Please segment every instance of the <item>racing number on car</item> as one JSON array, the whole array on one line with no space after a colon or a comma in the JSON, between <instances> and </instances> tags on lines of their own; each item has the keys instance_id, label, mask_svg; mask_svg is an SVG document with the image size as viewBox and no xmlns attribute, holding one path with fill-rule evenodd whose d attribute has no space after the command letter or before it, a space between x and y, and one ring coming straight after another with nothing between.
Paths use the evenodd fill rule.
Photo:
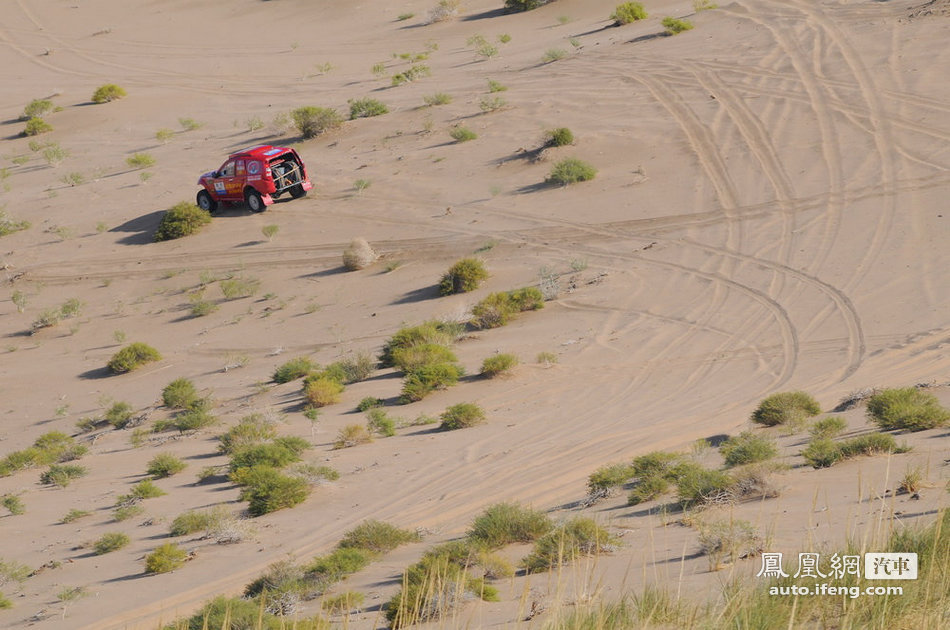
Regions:
<instances>
[{"instance_id":1,"label":"racing number on car","mask_svg":"<svg viewBox=\"0 0 950 630\"><path fill-rule=\"evenodd\" d=\"M214 184L215 192L224 194L226 190L225 183L221 181L215 181Z\"/></svg>"}]
</instances>

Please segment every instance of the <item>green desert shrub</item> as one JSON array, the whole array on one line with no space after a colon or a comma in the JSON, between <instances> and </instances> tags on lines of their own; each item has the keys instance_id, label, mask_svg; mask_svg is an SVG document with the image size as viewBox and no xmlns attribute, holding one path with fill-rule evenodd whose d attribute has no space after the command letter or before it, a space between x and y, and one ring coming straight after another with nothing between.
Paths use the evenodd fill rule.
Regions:
<instances>
[{"instance_id":1,"label":"green desert shrub","mask_svg":"<svg viewBox=\"0 0 950 630\"><path fill-rule=\"evenodd\" d=\"M154 242L159 242L181 238L195 233L212 221L209 213L199 208L193 203L182 201L168 209L163 215L153 238Z\"/></svg>"},{"instance_id":2,"label":"green desert shrub","mask_svg":"<svg viewBox=\"0 0 950 630\"><path fill-rule=\"evenodd\" d=\"M591 165L583 161L576 158L567 158L556 163L550 172L545 181L551 183L565 185L591 180L596 176L597 170Z\"/></svg>"},{"instance_id":3,"label":"green desert shrub","mask_svg":"<svg viewBox=\"0 0 950 630\"><path fill-rule=\"evenodd\" d=\"M844 419L839 417L830 416L816 422L810 427L809 432L814 438L832 438L836 437L846 430L848 426Z\"/></svg>"},{"instance_id":4,"label":"green desert shrub","mask_svg":"<svg viewBox=\"0 0 950 630\"><path fill-rule=\"evenodd\" d=\"M693 24L687 20L679 19L670 16L663 18L661 23L665 29L665 33L668 35L674 35L694 28Z\"/></svg>"},{"instance_id":5,"label":"green desert shrub","mask_svg":"<svg viewBox=\"0 0 950 630\"><path fill-rule=\"evenodd\" d=\"M103 418L106 422L117 429L121 429L128 425L133 416L133 408L129 403L118 401L112 404L106 411Z\"/></svg>"},{"instance_id":6,"label":"green desert shrub","mask_svg":"<svg viewBox=\"0 0 950 630\"><path fill-rule=\"evenodd\" d=\"M220 282L219 286L223 295L227 300L231 300L249 297L257 293L260 288L260 279L252 277L241 276L239 277L229 278Z\"/></svg>"},{"instance_id":7,"label":"green desert shrub","mask_svg":"<svg viewBox=\"0 0 950 630\"><path fill-rule=\"evenodd\" d=\"M346 357L335 363L339 367L343 374L344 378L343 382L346 384L356 383L366 379L376 370L376 362L372 356L365 352L359 352L347 357Z\"/></svg>"},{"instance_id":8,"label":"green desert shrub","mask_svg":"<svg viewBox=\"0 0 950 630\"><path fill-rule=\"evenodd\" d=\"M411 373L427 365L442 363L456 363L458 359L453 351L445 345L430 343L424 343L402 348L398 348L392 352L393 366L406 373Z\"/></svg>"},{"instance_id":9,"label":"green desert shrub","mask_svg":"<svg viewBox=\"0 0 950 630\"><path fill-rule=\"evenodd\" d=\"M442 277L439 286L441 296L474 291L481 282L488 278L488 274L481 260L474 258L465 258L455 262Z\"/></svg>"},{"instance_id":10,"label":"green desert shrub","mask_svg":"<svg viewBox=\"0 0 950 630\"><path fill-rule=\"evenodd\" d=\"M340 428L333 446L334 449L350 448L362 444L368 443L374 441L369 431L365 426L357 424L351 424Z\"/></svg>"},{"instance_id":11,"label":"green desert shrub","mask_svg":"<svg viewBox=\"0 0 950 630\"><path fill-rule=\"evenodd\" d=\"M839 443L839 448L843 458L848 458L860 455L874 455L888 453L901 453L906 452L911 449L906 446L898 446L894 437L888 434L878 432L864 435L845 440Z\"/></svg>"},{"instance_id":12,"label":"green desert shrub","mask_svg":"<svg viewBox=\"0 0 950 630\"><path fill-rule=\"evenodd\" d=\"M529 573L542 572L572 561L579 556L592 555L610 550L615 542L608 532L592 519L584 517L575 517L552 530L535 541L533 551L521 561L523 568Z\"/></svg>"},{"instance_id":13,"label":"green desert shrub","mask_svg":"<svg viewBox=\"0 0 950 630\"><path fill-rule=\"evenodd\" d=\"M236 471L242 468L250 468L256 466L266 466L274 468L282 468L301 459L300 455L302 451L299 444L284 442L279 442L275 440L275 442L250 446L244 448L232 454L229 467L232 472ZM310 446L306 441L302 440L304 449Z\"/></svg>"},{"instance_id":14,"label":"green desert shrub","mask_svg":"<svg viewBox=\"0 0 950 630\"><path fill-rule=\"evenodd\" d=\"M485 509L473 522L467 534L468 539L489 548L498 548L509 544L531 542L548 533L553 527L553 523L543 512L526 507L516 503L497 503Z\"/></svg>"},{"instance_id":15,"label":"green desert shrub","mask_svg":"<svg viewBox=\"0 0 950 630\"><path fill-rule=\"evenodd\" d=\"M401 400L405 403L419 401L434 392L455 385L465 372L458 364L444 362L426 364L419 367L406 375L401 393Z\"/></svg>"},{"instance_id":16,"label":"green desert shrub","mask_svg":"<svg viewBox=\"0 0 950 630\"><path fill-rule=\"evenodd\" d=\"M399 528L391 524L377 520L372 519L366 521L346 532L338 544L340 549L353 548L364 550L374 554L382 554L387 553L406 543L421 541L421 536L415 531Z\"/></svg>"},{"instance_id":17,"label":"green desert shrub","mask_svg":"<svg viewBox=\"0 0 950 630\"><path fill-rule=\"evenodd\" d=\"M764 461L775 457L778 453L774 441L765 436L756 434L750 431L745 431L726 440L720 447L720 452L724 459L727 467L731 467Z\"/></svg>"},{"instance_id":18,"label":"green desert shrub","mask_svg":"<svg viewBox=\"0 0 950 630\"><path fill-rule=\"evenodd\" d=\"M377 435L384 437L393 437L396 433L396 420L388 415L383 409L371 409L367 415L367 429Z\"/></svg>"},{"instance_id":19,"label":"green desert shrub","mask_svg":"<svg viewBox=\"0 0 950 630\"><path fill-rule=\"evenodd\" d=\"M29 119L26 124L23 131L23 135L28 136L34 136L49 132L53 130L53 126L40 117L36 116Z\"/></svg>"},{"instance_id":20,"label":"green desert shrub","mask_svg":"<svg viewBox=\"0 0 950 630\"><path fill-rule=\"evenodd\" d=\"M29 221L23 220L19 220L12 218L4 212L2 208L0 208L0 237L5 236L20 231L28 229L31 225Z\"/></svg>"},{"instance_id":21,"label":"green desert shrub","mask_svg":"<svg viewBox=\"0 0 950 630\"><path fill-rule=\"evenodd\" d=\"M630 491L627 498L627 504L631 506L653 500L669 491L670 486L670 482L665 476L650 476L639 479L637 483Z\"/></svg>"},{"instance_id":22,"label":"green desert shrub","mask_svg":"<svg viewBox=\"0 0 950 630\"><path fill-rule=\"evenodd\" d=\"M147 153L136 153L126 159L126 162L129 167L133 169L144 169L153 166L156 162L154 157Z\"/></svg>"},{"instance_id":23,"label":"green desert shrub","mask_svg":"<svg viewBox=\"0 0 950 630\"><path fill-rule=\"evenodd\" d=\"M123 533L117 532L113 532L105 534L95 541L93 546L94 550L97 555L103 555L120 549L129 544L130 540L129 536Z\"/></svg>"},{"instance_id":24,"label":"green desert shrub","mask_svg":"<svg viewBox=\"0 0 950 630\"><path fill-rule=\"evenodd\" d=\"M431 69L426 64L414 64L402 72L397 73L392 76L391 81L392 86L398 86L410 82L412 82L420 78L428 76L431 74Z\"/></svg>"},{"instance_id":25,"label":"green desert shrub","mask_svg":"<svg viewBox=\"0 0 950 630\"><path fill-rule=\"evenodd\" d=\"M85 476L88 470L83 466L72 464L52 464L48 470L43 472L40 477L40 482L44 484L65 487L69 485L72 480Z\"/></svg>"},{"instance_id":26,"label":"green desert shrub","mask_svg":"<svg viewBox=\"0 0 950 630\"><path fill-rule=\"evenodd\" d=\"M33 467L61 463L78 459L87 453L88 449L85 445L76 443L73 438L59 431L52 431L42 435L27 449L12 452L0 460L0 477L7 476L17 471Z\"/></svg>"},{"instance_id":27,"label":"green desert shrub","mask_svg":"<svg viewBox=\"0 0 950 630\"><path fill-rule=\"evenodd\" d=\"M331 584L338 581L346 576L359 571L366 567L371 561L373 554L370 550L357 547L339 547L329 554L315 558L304 567L305 574Z\"/></svg>"},{"instance_id":28,"label":"green desert shrub","mask_svg":"<svg viewBox=\"0 0 950 630\"><path fill-rule=\"evenodd\" d=\"M206 397L205 399L200 399L190 408L179 413L172 419L155 424L155 431L166 430L172 428L177 429L180 433L184 433L188 431L196 431L213 425L217 423L217 418L210 412L210 403Z\"/></svg>"},{"instance_id":29,"label":"green desert shrub","mask_svg":"<svg viewBox=\"0 0 950 630\"><path fill-rule=\"evenodd\" d=\"M99 104L109 102L120 99L126 96L126 91L118 85L112 84L105 84L96 89L92 96L92 102Z\"/></svg>"},{"instance_id":30,"label":"green desert shrub","mask_svg":"<svg viewBox=\"0 0 950 630\"><path fill-rule=\"evenodd\" d=\"M506 353L502 353L488 357L484 359L481 367L480 374L487 378L492 378L507 373L518 364L518 359L514 354Z\"/></svg>"},{"instance_id":31,"label":"green desert shrub","mask_svg":"<svg viewBox=\"0 0 950 630\"><path fill-rule=\"evenodd\" d=\"M490 294L475 305L472 310L472 317L470 324L477 328L483 329L494 328L506 325L515 314L525 311L543 308L543 296L538 288L528 287L508 292L498 292Z\"/></svg>"},{"instance_id":32,"label":"green desert shrub","mask_svg":"<svg viewBox=\"0 0 950 630\"><path fill-rule=\"evenodd\" d=\"M587 485L589 493L593 494L609 492L615 488L622 486L636 476L632 465L625 463L616 463L614 464L606 465L599 468L589 475Z\"/></svg>"},{"instance_id":33,"label":"green desert shrub","mask_svg":"<svg viewBox=\"0 0 950 630\"><path fill-rule=\"evenodd\" d=\"M135 504L125 505L115 508L112 513L113 518L116 522L120 522L131 519L144 513L144 509L142 506Z\"/></svg>"},{"instance_id":34,"label":"green desert shrub","mask_svg":"<svg viewBox=\"0 0 950 630\"><path fill-rule=\"evenodd\" d=\"M311 106L296 108L291 113L292 120L299 133L305 138L309 139L331 130L339 127L343 121L342 117L335 109Z\"/></svg>"},{"instance_id":35,"label":"green desert shrub","mask_svg":"<svg viewBox=\"0 0 950 630\"><path fill-rule=\"evenodd\" d=\"M614 20L617 25L624 25L639 20L646 19L648 16L647 12L641 3L637 2L625 2L616 7L610 18Z\"/></svg>"},{"instance_id":36,"label":"green desert shrub","mask_svg":"<svg viewBox=\"0 0 950 630\"><path fill-rule=\"evenodd\" d=\"M261 443L275 438L277 434L274 422L267 419L261 414L252 414L242 418L239 423L217 438L220 442L218 449L221 453L229 454Z\"/></svg>"},{"instance_id":37,"label":"green desert shrub","mask_svg":"<svg viewBox=\"0 0 950 630\"><path fill-rule=\"evenodd\" d=\"M820 414L821 408L817 401L807 393L802 391L792 391L773 394L762 400L751 416L751 421L765 426L788 425L793 427L802 423L808 418Z\"/></svg>"},{"instance_id":38,"label":"green desert shrub","mask_svg":"<svg viewBox=\"0 0 950 630\"><path fill-rule=\"evenodd\" d=\"M389 109L385 104L378 100L370 98L349 101L350 109L350 119L353 120L358 118L379 116L388 113Z\"/></svg>"},{"instance_id":39,"label":"green desert shrub","mask_svg":"<svg viewBox=\"0 0 950 630\"><path fill-rule=\"evenodd\" d=\"M435 93L435 94L424 96L424 102L426 106L436 106L448 104L452 102L452 95L445 93Z\"/></svg>"},{"instance_id":40,"label":"green desert shrub","mask_svg":"<svg viewBox=\"0 0 950 630\"><path fill-rule=\"evenodd\" d=\"M371 397L365 397L361 400L357 406L357 411L363 412L378 408L384 405L383 401L379 398L370 396Z\"/></svg>"},{"instance_id":41,"label":"green desert shrub","mask_svg":"<svg viewBox=\"0 0 950 630\"><path fill-rule=\"evenodd\" d=\"M117 499L117 503L121 504L123 503L127 504L137 500L141 500L163 496L167 493L162 490L158 487L149 479L145 479L133 485L129 495L122 495Z\"/></svg>"},{"instance_id":42,"label":"green desert shrub","mask_svg":"<svg viewBox=\"0 0 950 630\"><path fill-rule=\"evenodd\" d=\"M193 382L186 378L179 378L172 381L163 389L162 394L163 403L169 408L178 409L184 409L191 408L199 398L196 387Z\"/></svg>"},{"instance_id":43,"label":"green desert shrub","mask_svg":"<svg viewBox=\"0 0 950 630\"><path fill-rule=\"evenodd\" d=\"M806 448L801 453L806 462L814 468L819 468L830 467L839 461L842 457L840 448L832 439L825 437L816 437L810 441Z\"/></svg>"},{"instance_id":44,"label":"green desert shrub","mask_svg":"<svg viewBox=\"0 0 950 630\"><path fill-rule=\"evenodd\" d=\"M566 50L558 48L550 48L542 55L541 62L546 64L549 63L564 59L568 54Z\"/></svg>"},{"instance_id":45,"label":"green desert shrub","mask_svg":"<svg viewBox=\"0 0 950 630\"><path fill-rule=\"evenodd\" d=\"M169 535L175 537L186 535L209 530L224 522L230 518L228 510L222 506L218 506L205 510L189 510L177 516L173 521L169 529Z\"/></svg>"},{"instance_id":46,"label":"green desert shrub","mask_svg":"<svg viewBox=\"0 0 950 630\"><path fill-rule=\"evenodd\" d=\"M81 510L74 508L72 508L61 518L60 523L64 524L68 524L85 517L90 516L92 512L85 510Z\"/></svg>"},{"instance_id":47,"label":"green desert shrub","mask_svg":"<svg viewBox=\"0 0 950 630\"><path fill-rule=\"evenodd\" d=\"M286 362L277 368L273 375L273 380L277 383L286 383L306 376L319 367L307 357L297 357Z\"/></svg>"},{"instance_id":48,"label":"green desert shrub","mask_svg":"<svg viewBox=\"0 0 950 630\"><path fill-rule=\"evenodd\" d=\"M549 147L557 147L571 145L574 143L574 136L572 132L569 128L563 127L550 130L546 132L545 137L544 146Z\"/></svg>"},{"instance_id":49,"label":"green desert shrub","mask_svg":"<svg viewBox=\"0 0 950 630\"><path fill-rule=\"evenodd\" d=\"M41 116L54 109L54 105L53 102L47 99L34 99L25 107L20 117L20 121L27 121L35 117Z\"/></svg>"},{"instance_id":50,"label":"green desert shrub","mask_svg":"<svg viewBox=\"0 0 950 630\"><path fill-rule=\"evenodd\" d=\"M681 465L677 471L675 480L678 500L681 506L685 508L729 497L733 486L733 478L726 472L704 468L696 464L692 465Z\"/></svg>"},{"instance_id":51,"label":"green desert shrub","mask_svg":"<svg viewBox=\"0 0 950 630\"><path fill-rule=\"evenodd\" d=\"M363 593L356 591L347 591L334 596L325 598L321 603L321 607L330 614L345 613L351 610L360 608L364 605L365 597Z\"/></svg>"},{"instance_id":52,"label":"green desert shrub","mask_svg":"<svg viewBox=\"0 0 950 630\"><path fill-rule=\"evenodd\" d=\"M338 381L324 376L312 380L308 380L304 387L304 395L308 403L313 407L322 407L339 402L344 389L344 385Z\"/></svg>"},{"instance_id":53,"label":"green desert shrub","mask_svg":"<svg viewBox=\"0 0 950 630\"><path fill-rule=\"evenodd\" d=\"M0 592L0 610L5 609L9 609L13 607L13 603Z\"/></svg>"},{"instance_id":54,"label":"green desert shrub","mask_svg":"<svg viewBox=\"0 0 950 630\"><path fill-rule=\"evenodd\" d=\"M473 131L463 126L456 126L451 129L449 133L450 137L457 142L461 143L473 140L477 138L477 134Z\"/></svg>"},{"instance_id":55,"label":"green desert shrub","mask_svg":"<svg viewBox=\"0 0 950 630\"><path fill-rule=\"evenodd\" d=\"M25 513L25 506L21 498L16 495L8 493L0 496L0 505L7 510L10 515L21 515Z\"/></svg>"},{"instance_id":56,"label":"green desert shrub","mask_svg":"<svg viewBox=\"0 0 950 630\"><path fill-rule=\"evenodd\" d=\"M867 402L867 415L871 422L886 430L895 429L918 431L938 427L950 422L950 410L943 408L933 394L912 387L904 388L886 389L870 397Z\"/></svg>"},{"instance_id":57,"label":"green desert shrub","mask_svg":"<svg viewBox=\"0 0 950 630\"><path fill-rule=\"evenodd\" d=\"M437 344L447 346L455 342L464 332L464 325L453 322L445 322L433 320L415 326L405 327L396 332L386 343L380 356L380 361L383 367L394 367L394 355L397 350L423 344Z\"/></svg>"},{"instance_id":58,"label":"green desert shrub","mask_svg":"<svg viewBox=\"0 0 950 630\"><path fill-rule=\"evenodd\" d=\"M473 403L459 403L448 408L440 415L441 421L439 428L442 430L453 430L471 427L485 422L485 414L481 407Z\"/></svg>"},{"instance_id":59,"label":"green desert shrub","mask_svg":"<svg viewBox=\"0 0 950 630\"><path fill-rule=\"evenodd\" d=\"M166 478L183 471L187 467L186 463L176 456L170 453L159 453L152 458L147 464L146 473L156 479Z\"/></svg>"},{"instance_id":60,"label":"green desert shrub","mask_svg":"<svg viewBox=\"0 0 950 630\"><path fill-rule=\"evenodd\" d=\"M240 474L232 475L243 486L241 490L240 499L249 502L248 511L252 516L258 516L282 509L293 507L306 500L312 489L305 479L289 476L272 467L259 465L251 468L239 469Z\"/></svg>"},{"instance_id":61,"label":"green desert shrub","mask_svg":"<svg viewBox=\"0 0 950 630\"><path fill-rule=\"evenodd\" d=\"M176 570L185 564L188 558L188 553L173 543L166 543L157 548L145 557L145 573L164 573Z\"/></svg>"}]
</instances>

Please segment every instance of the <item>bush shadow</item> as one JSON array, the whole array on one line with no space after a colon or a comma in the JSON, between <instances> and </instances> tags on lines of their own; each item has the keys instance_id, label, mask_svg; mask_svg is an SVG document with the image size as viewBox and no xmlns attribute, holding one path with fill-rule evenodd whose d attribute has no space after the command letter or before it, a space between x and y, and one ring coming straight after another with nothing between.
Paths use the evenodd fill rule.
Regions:
<instances>
[{"instance_id":1,"label":"bush shadow","mask_svg":"<svg viewBox=\"0 0 950 630\"><path fill-rule=\"evenodd\" d=\"M108 367L103 367L99 368L95 368L81 373L78 376L83 379L88 380L96 380L111 377L113 374Z\"/></svg>"},{"instance_id":2,"label":"bush shadow","mask_svg":"<svg viewBox=\"0 0 950 630\"><path fill-rule=\"evenodd\" d=\"M428 286L412 290L407 292L401 297L389 304L394 305L413 303L436 299L440 297L440 291L437 285Z\"/></svg>"},{"instance_id":3,"label":"bush shadow","mask_svg":"<svg viewBox=\"0 0 950 630\"><path fill-rule=\"evenodd\" d=\"M126 245L140 245L153 242L153 236L160 223L161 219L165 212L164 210L158 210L139 216L109 230L110 233L129 233L129 235L121 238L116 242Z\"/></svg>"}]
</instances>

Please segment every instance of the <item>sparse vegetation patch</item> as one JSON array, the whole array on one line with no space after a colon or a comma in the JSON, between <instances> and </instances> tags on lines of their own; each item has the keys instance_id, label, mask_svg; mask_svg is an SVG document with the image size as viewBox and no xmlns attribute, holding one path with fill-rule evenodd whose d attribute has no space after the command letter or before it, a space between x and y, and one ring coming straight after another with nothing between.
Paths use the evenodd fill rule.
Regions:
<instances>
[{"instance_id":1,"label":"sparse vegetation patch","mask_svg":"<svg viewBox=\"0 0 950 630\"><path fill-rule=\"evenodd\" d=\"M162 216L159 226L154 235L153 240L159 242L181 238L195 233L211 222L210 214L191 203L182 201L167 210Z\"/></svg>"}]
</instances>

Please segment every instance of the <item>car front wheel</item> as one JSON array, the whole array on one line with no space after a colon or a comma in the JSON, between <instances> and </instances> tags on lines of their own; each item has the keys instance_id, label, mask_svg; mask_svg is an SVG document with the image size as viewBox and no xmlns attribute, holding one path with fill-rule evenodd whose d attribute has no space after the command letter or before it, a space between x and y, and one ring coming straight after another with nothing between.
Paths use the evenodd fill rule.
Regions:
<instances>
[{"instance_id":1,"label":"car front wheel","mask_svg":"<svg viewBox=\"0 0 950 630\"><path fill-rule=\"evenodd\" d=\"M264 211L266 207L260 193L253 189L250 189L245 192L245 200L248 207L252 212L258 213Z\"/></svg>"},{"instance_id":2,"label":"car front wheel","mask_svg":"<svg viewBox=\"0 0 950 630\"><path fill-rule=\"evenodd\" d=\"M199 208L212 214L217 210L218 204L206 190L202 190L197 193L196 203Z\"/></svg>"}]
</instances>

